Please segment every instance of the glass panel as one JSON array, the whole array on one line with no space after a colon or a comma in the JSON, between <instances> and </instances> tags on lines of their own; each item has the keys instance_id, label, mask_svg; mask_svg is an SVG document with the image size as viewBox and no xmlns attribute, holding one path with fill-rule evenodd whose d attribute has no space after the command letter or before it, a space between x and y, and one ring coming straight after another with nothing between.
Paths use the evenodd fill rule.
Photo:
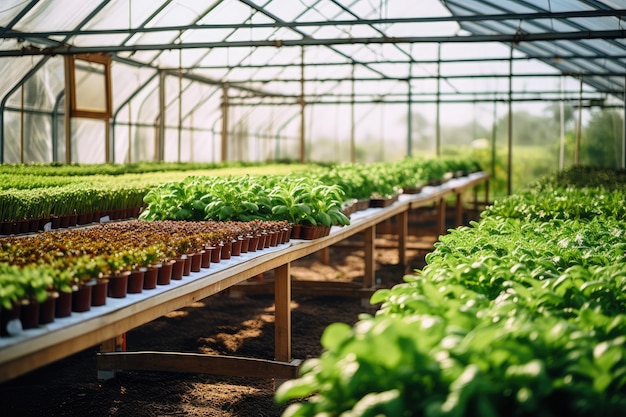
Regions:
<instances>
[{"instance_id":1,"label":"glass panel","mask_svg":"<svg viewBox=\"0 0 626 417\"><path fill-rule=\"evenodd\" d=\"M97 7L101 4L101 0L82 0L78 2L74 0L49 0L39 2L33 9L22 18L15 27L16 30L27 32L40 32L64 30L73 30L83 20Z\"/></svg>"},{"instance_id":2,"label":"glass panel","mask_svg":"<svg viewBox=\"0 0 626 417\"><path fill-rule=\"evenodd\" d=\"M22 10L28 3L23 0L4 0L0 8L0 27L6 27Z\"/></svg>"},{"instance_id":3,"label":"glass panel","mask_svg":"<svg viewBox=\"0 0 626 417\"><path fill-rule=\"evenodd\" d=\"M107 111L107 95L105 70L106 66L103 64L78 60L77 58L75 75L76 79L76 110L83 111L90 111L103 113Z\"/></svg>"},{"instance_id":4,"label":"glass panel","mask_svg":"<svg viewBox=\"0 0 626 417\"><path fill-rule=\"evenodd\" d=\"M79 163L105 163L105 121L93 119L88 119L72 118L72 162Z\"/></svg>"}]
</instances>

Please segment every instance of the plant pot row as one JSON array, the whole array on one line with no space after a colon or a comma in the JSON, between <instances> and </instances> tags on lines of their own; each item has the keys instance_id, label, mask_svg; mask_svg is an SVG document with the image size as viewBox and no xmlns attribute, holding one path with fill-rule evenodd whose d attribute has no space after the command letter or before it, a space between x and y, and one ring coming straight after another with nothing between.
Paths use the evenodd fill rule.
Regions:
<instances>
[{"instance_id":1,"label":"plant pot row","mask_svg":"<svg viewBox=\"0 0 626 417\"><path fill-rule=\"evenodd\" d=\"M33 233L44 230L47 224L49 224L50 229L63 229L71 227L88 225L101 222L103 217L112 220L121 220L135 218L139 216L142 207L132 207L130 208L103 210L95 211L87 213L78 213L62 215L54 215L49 217L7 221L0 222L0 235L15 235Z\"/></svg>"},{"instance_id":2,"label":"plant pot row","mask_svg":"<svg viewBox=\"0 0 626 417\"><path fill-rule=\"evenodd\" d=\"M211 263L215 263L250 252L254 252L286 243L290 240L291 230L288 226L279 231L273 231L242 237L227 243L221 242L215 246L207 245L198 252L185 254L133 270L89 280L79 285L74 285L71 292L54 291L49 293L48 298L42 303L32 300L15 303L12 310L0 309L0 336L11 336L24 330L33 328L50 323L59 318L67 317L74 313L86 312L95 307L106 305L107 298L124 298L129 294L134 294L171 284L171 280L180 280L194 272L209 268Z\"/></svg>"}]
</instances>

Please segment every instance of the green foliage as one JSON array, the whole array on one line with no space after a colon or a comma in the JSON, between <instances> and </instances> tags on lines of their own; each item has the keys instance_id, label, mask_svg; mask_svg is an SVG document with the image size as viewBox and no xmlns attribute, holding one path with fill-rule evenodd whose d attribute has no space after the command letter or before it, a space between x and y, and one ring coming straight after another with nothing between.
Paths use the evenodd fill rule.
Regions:
<instances>
[{"instance_id":1,"label":"green foliage","mask_svg":"<svg viewBox=\"0 0 626 417\"><path fill-rule=\"evenodd\" d=\"M542 180L538 190L497 202L479 221L452 231L439 239L423 270L405 277L405 283L374 293L371 302L383 304L375 316L364 315L356 325L334 324L327 328L322 338L323 352L320 358L308 360L302 367L300 378L283 384L276 393L277 402L307 399L289 406L285 416L473 416L620 416L626 413L626 218L623 214L624 186L614 185L616 178L623 178L623 173L605 174L612 187L573 189L566 179L570 174L582 185L577 172ZM597 185L598 178L588 180Z\"/></svg>"}]
</instances>

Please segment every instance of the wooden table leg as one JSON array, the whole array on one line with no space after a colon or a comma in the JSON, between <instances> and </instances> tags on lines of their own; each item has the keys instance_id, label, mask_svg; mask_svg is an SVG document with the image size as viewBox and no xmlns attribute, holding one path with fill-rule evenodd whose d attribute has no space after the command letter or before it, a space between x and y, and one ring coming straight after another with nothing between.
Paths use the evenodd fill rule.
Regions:
<instances>
[{"instance_id":1,"label":"wooden table leg","mask_svg":"<svg viewBox=\"0 0 626 417\"><path fill-rule=\"evenodd\" d=\"M375 225L364 230L365 258L365 267L363 283L363 287L368 288L374 286L375 280L375 241L376 229Z\"/></svg>"},{"instance_id":2,"label":"wooden table leg","mask_svg":"<svg viewBox=\"0 0 626 417\"><path fill-rule=\"evenodd\" d=\"M287 263L275 269L275 359L278 361L289 362L291 358L291 288L290 263Z\"/></svg>"},{"instance_id":3,"label":"wooden table leg","mask_svg":"<svg viewBox=\"0 0 626 417\"><path fill-rule=\"evenodd\" d=\"M460 192L456 194L456 219L455 219L457 227L462 225L463 223L463 204L462 193Z\"/></svg>"},{"instance_id":4,"label":"wooden table leg","mask_svg":"<svg viewBox=\"0 0 626 417\"><path fill-rule=\"evenodd\" d=\"M490 183L488 179L485 183L485 205L488 205L489 203L489 189Z\"/></svg>"},{"instance_id":5,"label":"wooden table leg","mask_svg":"<svg viewBox=\"0 0 626 417\"><path fill-rule=\"evenodd\" d=\"M445 198L440 198L437 207L438 212L437 213L437 229L440 235L444 235L447 229L446 226L446 205Z\"/></svg>"},{"instance_id":6,"label":"wooden table leg","mask_svg":"<svg viewBox=\"0 0 626 417\"><path fill-rule=\"evenodd\" d=\"M408 210L400 212L397 216L398 228L398 249L399 263L402 265L406 265L406 243L408 232Z\"/></svg>"},{"instance_id":7,"label":"wooden table leg","mask_svg":"<svg viewBox=\"0 0 626 417\"><path fill-rule=\"evenodd\" d=\"M100 345L100 352L126 352L126 333L120 335L115 338L107 340ZM108 380L114 378L116 373L116 369L103 369L97 368L97 378L100 380Z\"/></svg>"},{"instance_id":8,"label":"wooden table leg","mask_svg":"<svg viewBox=\"0 0 626 417\"><path fill-rule=\"evenodd\" d=\"M320 250L320 260L323 264L328 265L330 260L330 254L329 256L330 247L325 247Z\"/></svg>"}]
</instances>

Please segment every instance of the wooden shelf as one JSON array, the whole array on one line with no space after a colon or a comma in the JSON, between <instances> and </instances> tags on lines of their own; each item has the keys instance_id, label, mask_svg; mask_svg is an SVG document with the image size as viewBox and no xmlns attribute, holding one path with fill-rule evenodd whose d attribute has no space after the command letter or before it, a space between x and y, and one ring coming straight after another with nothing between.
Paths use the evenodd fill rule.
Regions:
<instances>
[{"instance_id":1,"label":"wooden shelf","mask_svg":"<svg viewBox=\"0 0 626 417\"><path fill-rule=\"evenodd\" d=\"M102 344L98 370L115 369L145 369L146 358L154 358L155 365L149 368L156 371L162 362L161 370L195 369L192 364L197 360L186 355L161 353L168 361L161 361L156 354L147 355L140 352L114 352L120 349L119 338L126 332L173 311L215 294L267 271L274 270L275 324L275 362L247 360L242 368L249 374L281 378L294 374L291 368L299 366L299 362L291 359L291 315L290 306L291 294L290 263L294 261L344 240L358 233L364 232L365 252L365 275L362 289L348 288L343 291L359 292L368 297L375 288L374 283L375 226L395 216L398 226L398 248L402 264L405 256L408 210L436 203L438 210L438 230L445 234L445 197L456 194L458 208L456 214L457 225L462 223L462 194L489 179L485 173L478 173L452 180L438 187L427 187L419 194L401 195L396 203L384 208L372 208L354 213L351 218L351 225L346 227L333 227L329 236L311 241L293 240L286 244L222 261L178 281L120 299L107 298L107 304L84 313L73 313L70 317L58 319L48 325L24 331L21 335L0 338L0 383L93 346ZM220 369L230 369L237 358L229 357L222 363L211 357L210 363L197 368L197 373L208 370L220 374ZM253 366L259 366L260 372L249 371ZM311 288L312 292L325 290Z\"/></svg>"}]
</instances>

